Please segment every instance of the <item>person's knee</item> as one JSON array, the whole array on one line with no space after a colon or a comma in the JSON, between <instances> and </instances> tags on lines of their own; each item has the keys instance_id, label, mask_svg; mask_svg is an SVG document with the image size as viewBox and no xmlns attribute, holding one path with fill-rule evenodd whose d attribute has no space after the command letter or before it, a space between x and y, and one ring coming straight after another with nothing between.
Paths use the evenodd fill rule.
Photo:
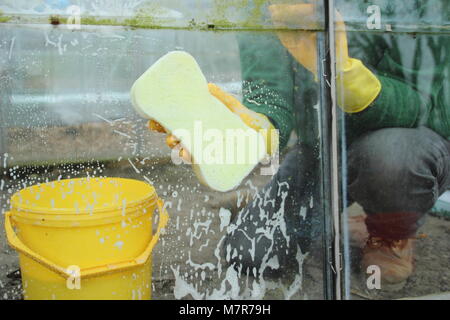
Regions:
<instances>
[{"instance_id":1,"label":"person's knee","mask_svg":"<svg viewBox=\"0 0 450 320\"><path fill-rule=\"evenodd\" d=\"M431 130L415 129L396 129L383 129L368 134L362 137L352 145L349 151L348 171L349 189L351 197L366 209L373 211L403 211L426 212L432 207L439 194L439 179L438 174L443 165L441 157L446 151L440 137L434 134Z\"/></svg>"},{"instance_id":2,"label":"person's knee","mask_svg":"<svg viewBox=\"0 0 450 320\"><path fill-rule=\"evenodd\" d=\"M388 187L394 187L400 181L404 184L407 177L408 165L410 162L405 159L405 154L401 151L403 142L398 142L398 132L385 129L373 132L362 137L350 146L349 150L348 169L348 176L350 187L350 191L355 190L354 194L366 191L370 193L377 192L384 190Z\"/></svg>"}]
</instances>

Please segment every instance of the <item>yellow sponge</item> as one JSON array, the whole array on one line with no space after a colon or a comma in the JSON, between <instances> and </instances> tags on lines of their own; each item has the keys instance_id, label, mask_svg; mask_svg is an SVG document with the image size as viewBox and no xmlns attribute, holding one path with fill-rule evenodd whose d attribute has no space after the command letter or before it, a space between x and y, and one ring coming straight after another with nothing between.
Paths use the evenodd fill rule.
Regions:
<instances>
[{"instance_id":1,"label":"yellow sponge","mask_svg":"<svg viewBox=\"0 0 450 320\"><path fill-rule=\"evenodd\" d=\"M229 110L224 104L209 92L207 82L198 64L190 54L182 51L173 51L162 57L137 79L131 89L131 100L137 112L143 117L157 121L170 133L176 136L192 156L193 168L201 182L218 191L228 191L239 185L243 180L267 154L265 139L261 133L247 126L238 115Z\"/></svg>"}]
</instances>

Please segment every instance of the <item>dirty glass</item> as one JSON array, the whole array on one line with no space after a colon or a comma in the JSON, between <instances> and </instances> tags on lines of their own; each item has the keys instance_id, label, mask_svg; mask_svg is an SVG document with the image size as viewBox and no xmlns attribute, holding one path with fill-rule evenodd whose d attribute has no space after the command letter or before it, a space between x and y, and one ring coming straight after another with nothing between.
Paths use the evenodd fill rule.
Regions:
<instances>
[{"instance_id":1,"label":"dirty glass","mask_svg":"<svg viewBox=\"0 0 450 320\"><path fill-rule=\"evenodd\" d=\"M280 4L298 4L303 2L299 0L201 0L156 0L140 1L136 0L126 1L113 0L109 1L99 0L61 0L25 1L16 1L4 0L0 5L2 20L11 22L32 23L47 23L50 17L59 18L70 24L74 24L78 22L82 24L109 25L123 25L139 27L174 28L193 28L210 29L214 28L241 29L255 28L260 29L273 29L274 25L270 15L264 14L269 5ZM289 22L289 28L295 28L299 29L307 27L310 23L310 19L300 19ZM323 27L324 23L324 18L321 7L313 17L317 25ZM322 7L322 1L316 1L318 6Z\"/></svg>"},{"instance_id":2,"label":"dirty glass","mask_svg":"<svg viewBox=\"0 0 450 320\"><path fill-rule=\"evenodd\" d=\"M339 107L344 110L339 116L341 143L342 177L342 229L345 290L346 298L356 299L439 298L447 297L450 290L449 228L450 148L450 56L450 40L449 36L450 12L449 2L444 0L424 1L354 1L338 0L336 4L336 88ZM348 55L344 48L345 32L348 43Z\"/></svg>"},{"instance_id":3,"label":"dirty glass","mask_svg":"<svg viewBox=\"0 0 450 320\"><path fill-rule=\"evenodd\" d=\"M10 197L21 189L49 182L80 177L116 177L136 179L153 185L157 193L165 202L170 219L152 254L152 299L322 299L331 296L329 223L330 191L328 127L330 122L327 86L323 81L326 37L323 30L323 7L306 8L308 19L301 23L289 16L289 7L277 7L277 20L273 21L267 1L233 1L226 7L226 1L52 1L2 1L0 33L0 175L0 198L2 217L11 207ZM136 79L163 55L174 50L186 51L196 59L208 82L214 83L255 111L266 115L281 132L279 156L257 166L236 189L226 192L215 191L200 183L190 165L173 163L171 150L165 143L166 135L147 129L147 120L135 113L130 98L130 89ZM30 298L22 285L17 252L8 246L1 218L0 283L0 299ZM306 41L309 49L306 66L300 62L298 40ZM106 245L112 240L119 251L123 244L118 239L105 239L99 235L97 240ZM283 5L296 5L299 1L279 2ZM132 298L140 298L142 292L133 292Z\"/></svg>"}]
</instances>

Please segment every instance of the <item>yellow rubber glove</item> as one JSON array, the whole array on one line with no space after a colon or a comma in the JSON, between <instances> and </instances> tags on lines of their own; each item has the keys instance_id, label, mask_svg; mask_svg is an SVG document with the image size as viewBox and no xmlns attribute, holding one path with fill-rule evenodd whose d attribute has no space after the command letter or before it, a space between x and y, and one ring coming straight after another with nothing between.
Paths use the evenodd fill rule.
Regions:
<instances>
[{"instance_id":1,"label":"yellow rubber glove","mask_svg":"<svg viewBox=\"0 0 450 320\"><path fill-rule=\"evenodd\" d=\"M245 124L255 130L259 131L266 139L266 148L269 155L273 155L278 149L279 137L278 132L266 116L255 112L242 105L236 98L220 89L217 85L210 83L209 82L208 87L210 93L219 100L231 111L239 116ZM165 128L157 122L151 119L148 123L148 127L150 130L162 133L166 133ZM180 142L180 140L170 133L166 138L166 144L171 148L176 147ZM187 162L191 162L191 157L188 151L181 146L179 155Z\"/></svg>"},{"instance_id":2,"label":"yellow rubber glove","mask_svg":"<svg viewBox=\"0 0 450 320\"><path fill-rule=\"evenodd\" d=\"M268 118L264 115L253 111L249 109L242 104L234 97L221 90L217 85L210 83L208 85L209 92L223 103L230 110L234 113L237 114L246 125L261 133L265 137L266 143L266 150L269 155L273 155L278 150L279 142L279 136L278 132Z\"/></svg>"},{"instance_id":3,"label":"yellow rubber glove","mask_svg":"<svg viewBox=\"0 0 450 320\"><path fill-rule=\"evenodd\" d=\"M166 129L160 124L157 121L153 120L149 120L147 124L147 126L150 130L161 133L167 133ZM172 149L176 147L180 142L178 138L171 134L168 134L166 138L166 143L168 147ZM180 146L179 156L187 163L192 163L190 154L189 153L185 148L181 147Z\"/></svg>"},{"instance_id":4,"label":"yellow rubber glove","mask_svg":"<svg viewBox=\"0 0 450 320\"><path fill-rule=\"evenodd\" d=\"M336 11L336 27L335 42L336 50L337 92L338 104L345 112L354 113L362 111L368 107L376 98L381 90L381 83L376 77L360 60L349 57L347 39L344 22L340 13ZM316 32L310 31L279 31L277 34L281 42L295 59L308 70L313 73L317 82L317 42ZM299 24L303 27L313 30L317 28L315 10L315 4L295 4L291 5L283 4L277 5L270 5L269 10L271 14L274 25L281 27L286 27Z\"/></svg>"}]
</instances>

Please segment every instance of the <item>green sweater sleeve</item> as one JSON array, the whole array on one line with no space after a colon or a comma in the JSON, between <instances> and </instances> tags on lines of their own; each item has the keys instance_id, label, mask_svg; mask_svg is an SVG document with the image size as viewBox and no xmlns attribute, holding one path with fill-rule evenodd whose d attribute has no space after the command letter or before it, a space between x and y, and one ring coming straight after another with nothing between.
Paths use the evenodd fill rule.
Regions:
<instances>
[{"instance_id":1,"label":"green sweater sleeve","mask_svg":"<svg viewBox=\"0 0 450 320\"><path fill-rule=\"evenodd\" d=\"M238 35L243 85L243 104L250 109L256 112L266 115L272 122L275 127L279 130L280 138L280 150L286 145L290 134L294 126L294 95L293 91L294 83L292 61L286 50L281 46L277 37L272 34L255 32L253 33L245 33Z\"/></svg>"},{"instance_id":2,"label":"green sweater sleeve","mask_svg":"<svg viewBox=\"0 0 450 320\"><path fill-rule=\"evenodd\" d=\"M450 137L450 113L448 75L450 55L446 53L450 47L447 37L439 34L433 35L425 34L414 36L403 34L393 34L349 33L349 48L351 56L359 59L376 74L382 85L381 92L375 101L366 109L359 113L346 115L347 136L350 142L360 135L368 131L389 127L400 127L409 128L424 125L446 138ZM412 47L415 51L407 50ZM410 57L411 62L406 63Z\"/></svg>"},{"instance_id":3,"label":"green sweater sleeve","mask_svg":"<svg viewBox=\"0 0 450 320\"><path fill-rule=\"evenodd\" d=\"M410 85L402 81L383 75L376 75L381 83L382 87L381 92L372 104L362 112L346 115L347 134L350 141L364 133L373 130L390 127L398 127L411 128L417 126L422 116L425 116L425 112L427 108L426 101L423 96Z\"/></svg>"}]
</instances>

